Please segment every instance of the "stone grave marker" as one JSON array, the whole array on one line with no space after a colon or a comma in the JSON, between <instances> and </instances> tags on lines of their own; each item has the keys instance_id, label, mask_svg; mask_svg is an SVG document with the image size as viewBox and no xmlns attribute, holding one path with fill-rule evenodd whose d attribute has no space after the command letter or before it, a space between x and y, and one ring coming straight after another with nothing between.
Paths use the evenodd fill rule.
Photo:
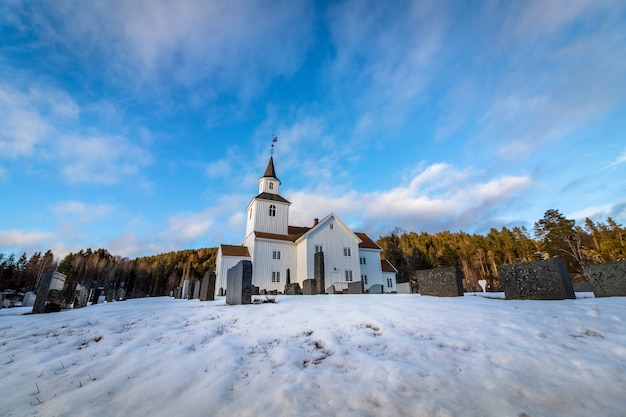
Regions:
<instances>
[{"instance_id":1,"label":"stone grave marker","mask_svg":"<svg viewBox=\"0 0 626 417\"><path fill-rule=\"evenodd\" d=\"M440 268L425 270L417 270L416 275L418 286L418 292L424 296L450 297L463 296L463 292L462 281L463 275L460 267L454 266L455 267Z\"/></svg>"},{"instance_id":2,"label":"stone grave marker","mask_svg":"<svg viewBox=\"0 0 626 417\"><path fill-rule=\"evenodd\" d=\"M383 292L383 285L381 284L374 284L369 287L369 293L372 294L382 294Z\"/></svg>"},{"instance_id":3,"label":"stone grave marker","mask_svg":"<svg viewBox=\"0 0 626 417\"><path fill-rule=\"evenodd\" d=\"M314 254L314 278L316 282L316 286L317 294L324 294L325 284L325 274L324 257L324 253L325 252L321 251Z\"/></svg>"},{"instance_id":4,"label":"stone grave marker","mask_svg":"<svg viewBox=\"0 0 626 417\"><path fill-rule=\"evenodd\" d=\"M536 261L532 262L508 265L502 265L498 267L505 294L505 299L559 300L566 299L576 299L571 280L563 259L557 258L552 259Z\"/></svg>"},{"instance_id":5,"label":"stone grave marker","mask_svg":"<svg viewBox=\"0 0 626 417\"><path fill-rule=\"evenodd\" d=\"M361 281L357 281L355 282L350 282L348 283L348 287L347 294L362 294L363 292L363 285Z\"/></svg>"},{"instance_id":6,"label":"stone grave marker","mask_svg":"<svg viewBox=\"0 0 626 417\"><path fill-rule=\"evenodd\" d=\"M35 313L43 313L47 312L46 306L50 301L50 291L53 290L58 292L62 290L65 284L66 276L57 271L49 270L43 272L40 279L32 312Z\"/></svg>"},{"instance_id":7,"label":"stone grave marker","mask_svg":"<svg viewBox=\"0 0 626 417\"><path fill-rule=\"evenodd\" d=\"M314 279L307 279L303 281L302 290L302 294L305 295L317 295L317 281Z\"/></svg>"},{"instance_id":8,"label":"stone grave marker","mask_svg":"<svg viewBox=\"0 0 626 417\"><path fill-rule=\"evenodd\" d=\"M227 284L226 303L230 305L251 304L252 286L252 262L247 260L243 260L227 271Z\"/></svg>"},{"instance_id":9,"label":"stone grave marker","mask_svg":"<svg viewBox=\"0 0 626 417\"><path fill-rule=\"evenodd\" d=\"M207 271L204 275L201 283L200 290L200 294L199 296L201 301L214 301L215 295L216 275L214 271Z\"/></svg>"},{"instance_id":10,"label":"stone grave marker","mask_svg":"<svg viewBox=\"0 0 626 417\"><path fill-rule=\"evenodd\" d=\"M594 296L597 297L626 296L626 260L614 262L586 266L585 271L593 287Z\"/></svg>"}]
</instances>

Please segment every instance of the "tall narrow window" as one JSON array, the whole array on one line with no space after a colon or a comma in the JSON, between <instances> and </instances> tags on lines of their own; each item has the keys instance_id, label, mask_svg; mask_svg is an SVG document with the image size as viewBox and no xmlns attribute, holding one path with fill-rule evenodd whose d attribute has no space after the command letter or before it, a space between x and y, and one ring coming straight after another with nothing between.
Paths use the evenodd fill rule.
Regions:
<instances>
[{"instance_id":1,"label":"tall narrow window","mask_svg":"<svg viewBox=\"0 0 626 417\"><path fill-rule=\"evenodd\" d=\"M351 248L347 247L345 247L344 250L344 256L350 257L351 255Z\"/></svg>"},{"instance_id":2,"label":"tall narrow window","mask_svg":"<svg viewBox=\"0 0 626 417\"><path fill-rule=\"evenodd\" d=\"M335 227L334 223L330 223L329 228L331 229L329 230L334 230L335 228Z\"/></svg>"},{"instance_id":3,"label":"tall narrow window","mask_svg":"<svg viewBox=\"0 0 626 417\"><path fill-rule=\"evenodd\" d=\"M362 280L364 285L368 285L367 279L367 275L361 275L361 280Z\"/></svg>"},{"instance_id":4,"label":"tall narrow window","mask_svg":"<svg viewBox=\"0 0 626 417\"><path fill-rule=\"evenodd\" d=\"M323 252L323 246L321 245L315 245L315 253L322 252Z\"/></svg>"},{"instance_id":5,"label":"tall narrow window","mask_svg":"<svg viewBox=\"0 0 626 417\"><path fill-rule=\"evenodd\" d=\"M271 182L269 184L269 189L272 190L274 189L274 184L275 183Z\"/></svg>"},{"instance_id":6,"label":"tall narrow window","mask_svg":"<svg viewBox=\"0 0 626 417\"><path fill-rule=\"evenodd\" d=\"M280 282L280 272L278 271L273 271L272 274L272 282L276 283Z\"/></svg>"},{"instance_id":7,"label":"tall narrow window","mask_svg":"<svg viewBox=\"0 0 626 417\"><path fill-rule=\"evenodd\" d=\"M280 260L281 258L281 252L279 251L273 251L273 259L276 260Z\"/></svg>"},{"instance_id":8,"label":"tall narrow window","mask_svg":"<svg viewBox=\"0 0 626 417\"><path fill-rule=\"evenodd\" d=\"M276 216L276 206L272 204L272 205L269 206L269 216L274 217Z\"/></svg>"},{"instance_id":9,"label":"tall narrow window","mask_svg":"<svg viewBox=\"0 0 626 417\"><path fill-rule=\"evenodd\" d=\"M360 257L360 264L362 265L366 265L366 258L364 257Z\"/></svg>"},{"instance_id":10,"label":"tall narrow window","mask_svg":"<svg viewBox=\"0 0 626 417\"><path fill-rule=\"evenodd\" d=\"M393 280L388 278L387 281L387 286L390 288L394 287L393 286Z\"/></svg>"},{"instance_id":11,"label":"tall narrow window","mask_svg":"<svg viewBox=\"0 0 626 417\"><path fill-rule=\"evenodd\" d=\"M353 271L351 270L346 270L345 273L345 278L346 282L352 282L353 280Z\"/></svg>"}]
</instances>

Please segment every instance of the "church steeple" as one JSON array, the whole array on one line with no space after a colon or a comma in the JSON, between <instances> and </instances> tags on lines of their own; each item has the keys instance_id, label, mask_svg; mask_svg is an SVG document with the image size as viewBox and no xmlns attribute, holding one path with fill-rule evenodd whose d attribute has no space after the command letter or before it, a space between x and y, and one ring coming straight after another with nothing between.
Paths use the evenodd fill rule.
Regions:
<instances>
[{"instance_id":1,"label":"church steeple","mask_svg":"<svg viewBox=\"0 0 626 417\"><path fill-rule=\"evenodd\" d=\"M269 161L263 176L259 180L259 193L267 193L279 195L279 185L281 184L280 180L276 176L274 164L272 155L269 160Z\"/></svg>"},{"instance_id":2,"label":"church steeple","mask_svg":"<svg viewBox=\"0 0 626 417\"><path fill-rule=\"evenodd\" d=\"M272 178L278 180L280 184L280 181L276 176L273 159L273 155L272 157L271 155L266 169L264 174L262 178Z\"/></svg>"},{"instance_id":3,"label":"church steeple","mask_svg":"<svg viewBox=\"0 0 626 417\"><path fill-rule=\"evenodd\" d=\"M254 232L263 232L284 235L288 235L289 205L292 203L280 196L279 191L280 180L277 178L273 160L271 156L263 176L258 180L259 184L259 194L252 199L247 209L248 217L246 232L246 241L254 236Z\"/></svg>"}]
</instances>

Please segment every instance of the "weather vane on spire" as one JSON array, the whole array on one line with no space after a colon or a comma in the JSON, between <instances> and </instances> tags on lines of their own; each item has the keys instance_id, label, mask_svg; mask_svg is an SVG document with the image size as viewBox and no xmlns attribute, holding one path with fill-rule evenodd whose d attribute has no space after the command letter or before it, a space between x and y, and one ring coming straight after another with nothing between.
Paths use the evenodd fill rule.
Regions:
<instances>
[{"instance_id":1,"label":"weather vane on spire","mask_svg":"<svg viewBox=\"0 0 626 417\"><path fill-rule=\"evenodd\" d=\"M272 135L274 136L272 140L271 149L271 154L273 157L274 151L274 143L276 143L278 139L276 135Z\"/></svg>"}]
</instances>

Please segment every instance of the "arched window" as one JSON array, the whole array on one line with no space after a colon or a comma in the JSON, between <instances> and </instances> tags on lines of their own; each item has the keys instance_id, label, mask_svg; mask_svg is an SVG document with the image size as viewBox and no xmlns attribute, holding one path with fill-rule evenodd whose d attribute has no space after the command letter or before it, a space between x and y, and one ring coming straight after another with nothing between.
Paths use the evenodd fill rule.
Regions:
<instances>
[{"instance_id":1,"label":"arched window","mask_svg":"<svg viewBox=\"0 0 626 417\"><path fill-rule=\"evenodd\" d=\"M269 216L274 217L276 216L276 206L272 204L269 208Z\"/></svg>"}]
</instances>

